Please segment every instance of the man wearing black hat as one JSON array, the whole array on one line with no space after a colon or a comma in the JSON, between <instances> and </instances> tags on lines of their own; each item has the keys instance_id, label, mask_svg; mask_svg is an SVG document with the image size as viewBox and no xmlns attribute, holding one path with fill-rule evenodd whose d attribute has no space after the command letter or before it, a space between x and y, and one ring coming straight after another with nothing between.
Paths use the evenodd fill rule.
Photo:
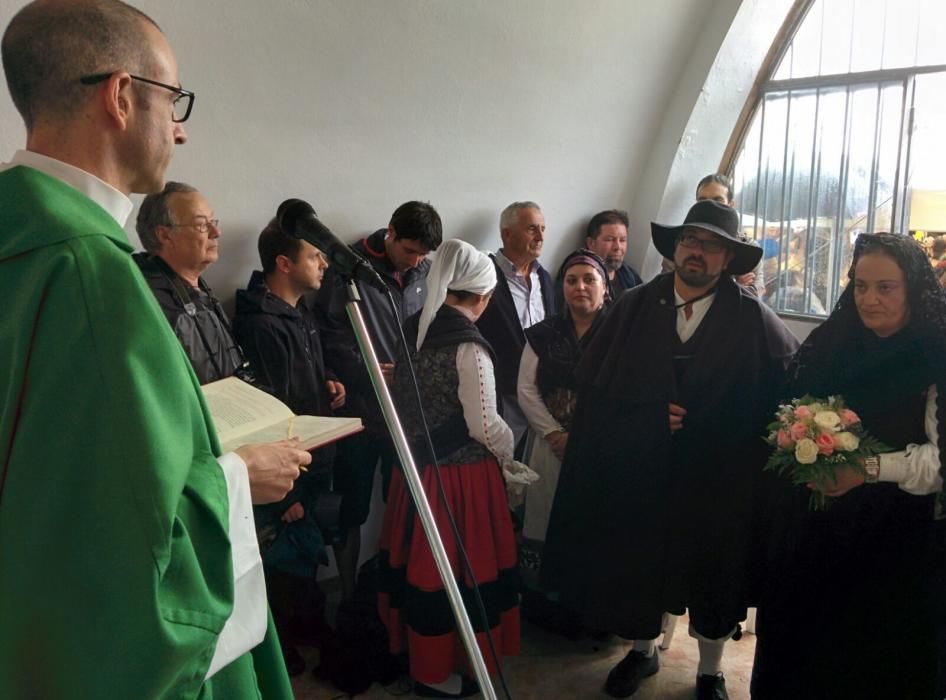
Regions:
<instances>
[{"instance_id":1,"label":"man wearing black hat","mask_svg":"<svg viewBox=\"0 0 946 700\"><path fill-rule=\"evenodd\" d=\"M739 217L733 209L709 200L693 205L682 226L651 225L654 244L677 268L623 294L581 360L577 373L581 388L548 532L542 574L545 589L560 591L564 602L581 612L586 625L634 640L634 647L609 675L604 689L613 697L628 697L659 667L654 640L660 634L662 613L690 611L690 633L698 639L701 655L697 678L697 697L717 700L728 698L720 668L724 642L735 633L749 603L750 533L756 531L756 498L767 453L761 437L776 405L778 384L798 342L772 311L736 284L731 278L754 269L762 250L739 240Z\"/></svg>"}]
</instances>

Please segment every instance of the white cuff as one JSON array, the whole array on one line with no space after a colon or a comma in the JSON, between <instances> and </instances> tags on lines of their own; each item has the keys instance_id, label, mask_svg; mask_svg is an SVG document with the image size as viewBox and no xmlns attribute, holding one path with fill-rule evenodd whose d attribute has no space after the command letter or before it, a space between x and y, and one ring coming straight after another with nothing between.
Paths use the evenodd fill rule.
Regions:
<instances>
[{"instance_id":1,"label":"white cuff","mask_svg":"<svg viewBox=\"0 0 946 700\"><path fill-rule=\"evenodd\" d=\"M209 678L219 670L262 642L265 635L267 623L267 605L264 576L253 515L249 479L245 462L235 453L231 452L217 458L226 480L229 504L229 532L234 580L234 600L232 612L218 638L214 654L205 678Z\"/></svg>"},{"instance_id":2,"label":"white cuff","mask_svg":"<svg viewBox=\"0 0 946 700\"><path fill-rule=\"evenodd\" d=\"M878 481L900 483L906 480L909 472L909 463L906 457L905 451L899 451L878 455L879 466Z\"/></svg>"}]
</instances>

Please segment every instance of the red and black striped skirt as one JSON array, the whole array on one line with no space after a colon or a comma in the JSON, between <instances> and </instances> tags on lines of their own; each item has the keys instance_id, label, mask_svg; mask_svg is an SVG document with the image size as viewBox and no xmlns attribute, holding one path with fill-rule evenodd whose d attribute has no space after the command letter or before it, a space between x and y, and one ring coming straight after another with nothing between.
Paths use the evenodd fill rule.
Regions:
<instances>
[{"instance_id":1,"label":"red and black striped skirt","mask_svg":"<svg viewBox=\"0 0 946 700\"><path fill-rule=\"evenodd\" d=\"M494 458L472 463L440 466L447 502L456 522L485 606L486 621L479 612L473 593L473 580L462 566L456 540L446 514L432 468L423 468L421 479L453 571L490 674L495 673L496 666L485 635L488 628L498 656L517 655L520 647L519 594L516 545L502 474ZM393 474L380 540L379 613L388 630L392 654L408 653L412 679L424 683L440 683L455 671L470 673L470 666L438 571L402 472Z\"/></svg>"}]
</instances>

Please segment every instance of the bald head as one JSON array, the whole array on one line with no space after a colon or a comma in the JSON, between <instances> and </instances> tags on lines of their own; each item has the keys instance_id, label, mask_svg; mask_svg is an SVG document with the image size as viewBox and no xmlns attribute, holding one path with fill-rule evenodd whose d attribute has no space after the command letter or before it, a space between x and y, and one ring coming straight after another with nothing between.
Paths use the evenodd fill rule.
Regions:
<instances>
[{"instance_id":1,"label":"bald head","mask_svg":"<svg viewBox=\"0 0 946 700\"><path fill-rule=\"evenodd\" d=\"M0 52L10 94L29 132L39 119L59 124L78 113L93 96L93 90L78 81L82 77L124 70L130 73L147 74L150 66L153 42L148 28L158 26L144 13L118 0L38 0L25 6L14 16L3 35Z\"/></svg>"}]
</instances>

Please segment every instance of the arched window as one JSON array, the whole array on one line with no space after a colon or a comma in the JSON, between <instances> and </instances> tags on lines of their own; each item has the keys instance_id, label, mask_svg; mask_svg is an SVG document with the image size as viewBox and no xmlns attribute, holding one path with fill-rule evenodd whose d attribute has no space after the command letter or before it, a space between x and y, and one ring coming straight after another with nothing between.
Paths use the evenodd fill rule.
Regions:
<instances>
[{"instance_id":1,"label":"arched window","mask_svg":"<svg viewBox=\"0 0 946 700\"><path fill-rule=\"evenodd\" d=\"M781 313L823 317L831 309L845 283L855 237L862 232L891 231L911 236L946 231L946 19L946 3L941 0L810 0L798 3L758 86L751 116L742 120L723 170L732 172L745 233L764 247L765 300Z\"/></svg>"}]
</instances>

